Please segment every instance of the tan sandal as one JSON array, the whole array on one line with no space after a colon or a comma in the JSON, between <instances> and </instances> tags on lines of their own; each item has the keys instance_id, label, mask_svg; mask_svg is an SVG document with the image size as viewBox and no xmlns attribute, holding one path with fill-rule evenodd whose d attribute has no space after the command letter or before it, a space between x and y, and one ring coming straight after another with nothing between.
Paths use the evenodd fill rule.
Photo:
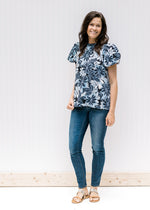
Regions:
<instances>
[{"instance_id":1,"label":"tan sandal","mask_svg":"<svg viewBox=\"0 0 150 210\"><path fill-rule=\"evenodd\" d=\"M76 196L72 198L72 203L81 203L83 200L89 198L89 194L87 193L84 190L80 189L78 191ZM80 197L79 195L81 195ZM76 198L78 199L76 200ZM78 201L77 201L78 200Z\"/></svg>"},{"instance_id":2,"label":"tan sandal","mask_svg":"<svg viewBox=\"0 0 150 210\"><path fill-rule=\"evenodd\" d=\"M91 188L89 194L89 201L92 202L98 202L100 199L97 189L93 188ZM92 193L93 191L94 193L95 194Z\"/></svg>"}]
</instances>

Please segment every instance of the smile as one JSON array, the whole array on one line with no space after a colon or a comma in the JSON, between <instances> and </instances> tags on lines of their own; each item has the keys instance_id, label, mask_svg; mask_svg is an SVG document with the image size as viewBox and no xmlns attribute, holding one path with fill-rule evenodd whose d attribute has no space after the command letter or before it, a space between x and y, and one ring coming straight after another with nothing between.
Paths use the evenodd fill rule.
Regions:
<instances>
[{"instance_id":1,"label":"smile","mask_svg":"<svg viewBox=\"0 0 150 210\"><path fill-rule=\"evenodd\" d=\"M92 33L96 34L98 32L90 31L90 33Z\"/></svg>"}]
</instances>

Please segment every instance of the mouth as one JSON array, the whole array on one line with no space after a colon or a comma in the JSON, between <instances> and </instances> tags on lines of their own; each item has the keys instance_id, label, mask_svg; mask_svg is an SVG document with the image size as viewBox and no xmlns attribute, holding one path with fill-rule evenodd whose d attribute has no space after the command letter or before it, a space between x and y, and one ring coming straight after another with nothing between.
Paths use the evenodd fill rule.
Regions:
<instances>
[{"instance_id":1,"label":"mouth","mask_svg":"<svg viewBox=\"0 0 150 210\"><path fill-rule=\"evenodd\" d=\"M99 33L95 31L90 31L90 33L95 35L95 34Z\"/></svg>"}]
</instances>

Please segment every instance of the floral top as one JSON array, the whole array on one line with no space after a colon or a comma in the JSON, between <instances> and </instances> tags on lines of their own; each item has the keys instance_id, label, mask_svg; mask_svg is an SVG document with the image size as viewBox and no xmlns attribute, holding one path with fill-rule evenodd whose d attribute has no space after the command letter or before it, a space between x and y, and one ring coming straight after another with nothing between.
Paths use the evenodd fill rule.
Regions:
<instances>
[{"instance_id":1,"label":"floral top","mask_svg":"<svg viewBox=\"0 0 150 210\"><path fill-rule=\"evenodd\" d=\"M76 64L75 74L74 99L74 107L83 107L85 106L93 108L110 110L110 86L108 72L107 66L108 67L114 64L118 64L120 61L121 55L116 45L114 44L108 43L103 45L101 50L100 51L100 56L94 49L94 47L95 43L89 44L91 43L88 43L83 54L81 55L79 59L79 42L76 42L73 46L69 54L67 59L71 62Z\"/></svg>"}]
</instances>

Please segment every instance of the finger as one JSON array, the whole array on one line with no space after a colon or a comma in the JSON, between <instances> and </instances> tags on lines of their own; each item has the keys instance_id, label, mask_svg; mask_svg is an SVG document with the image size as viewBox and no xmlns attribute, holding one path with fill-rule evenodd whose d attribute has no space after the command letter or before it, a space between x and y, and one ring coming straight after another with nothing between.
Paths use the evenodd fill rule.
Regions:
<instances>
[{"instance_id":1,"label":"finger","mask_svg":"<svg viewBox=\"0 0 150 210\"><path fill-rule=\"evenodd\" d=\"M67 109L71 109L70 104L68 104L67 107Z\"/></svg>"},{"instance_id":2,"label":"finger","mask_svg":"<svg viewBox=\"0 0 150 210\"><path fill-rule=\"evenodd\" d=\"M67 109L70 109L69 105L67 105Z\"/></svg>"},{"instance_id":3,"label":"finger","mask_svg":"<svg viewBox=\"0 0 150 210\"><path fill-rule=\"evenodd\" d=\"M110 125L109 124L109 122L107 118L106 119L106 126Z\"/></svg>"},{"instance_id":4,"label":"finger","mask_svg":"<svg viewBox=\"0 0 150 210\"><path fill-rule=\"evenodd\" d=\"M69 107L72 111L74 108L74 107L71 103L71 105L69 105Z\"/></svg>"},{"instance_id":5,"label":"finger","mask_svg":"<svg viewBox=\"0 0 150 210\"><path fill-rule=\"evenodd\" d=\"M111 124L110 120L107 120L107 125L110 126L111 126Z\"/></svg>"}]
</instances>

